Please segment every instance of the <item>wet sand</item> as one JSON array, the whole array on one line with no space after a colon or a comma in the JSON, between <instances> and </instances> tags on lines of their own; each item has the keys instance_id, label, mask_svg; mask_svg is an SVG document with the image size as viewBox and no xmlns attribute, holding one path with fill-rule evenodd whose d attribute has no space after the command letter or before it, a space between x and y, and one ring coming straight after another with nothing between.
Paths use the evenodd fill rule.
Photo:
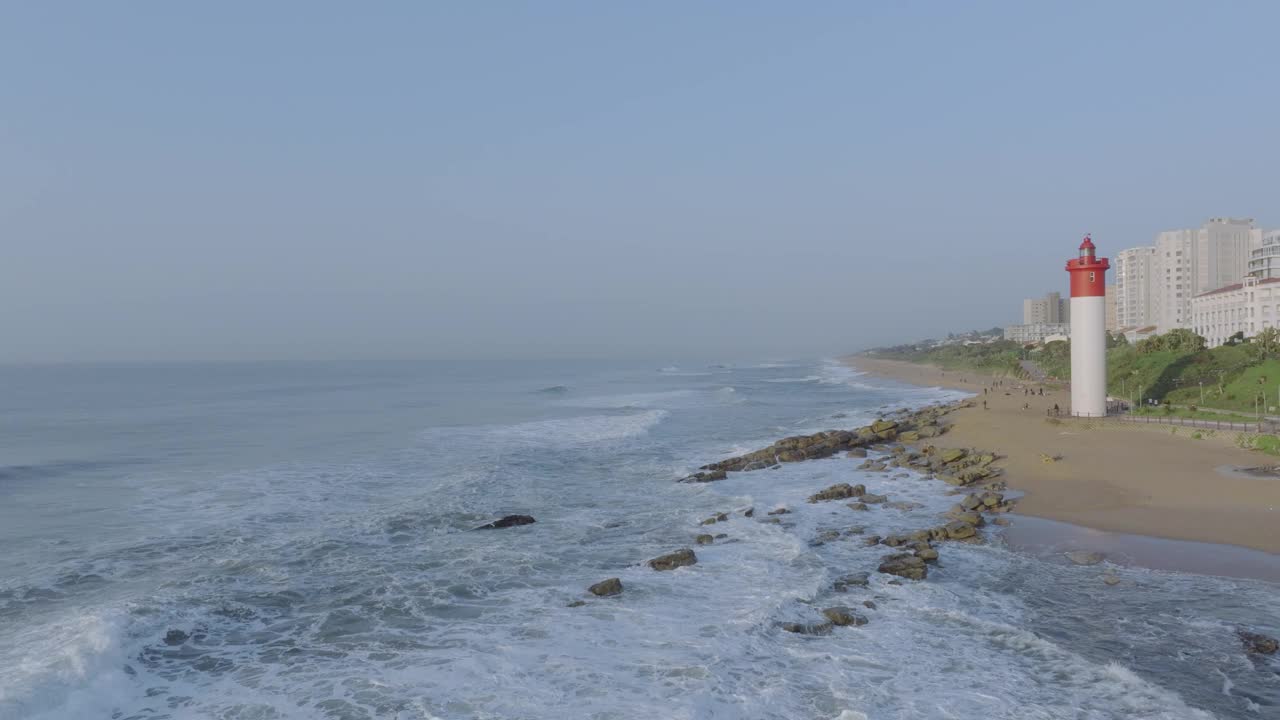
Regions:
<instances>
[{"instance_id":1,"label":"wet sand","mask_svg":"<svg viewBox=\"0 0 1280 720\"><path fill-rule=\"evenodd\" d=\"M1017 513L1110 532L1244 547L1280 554L1280 478L1232 471L1274 463L1274 458L1233 446L1235 432L1206 433L1203 439L1190 439L1191 429L1154 425L1136 425L1067 419L1051 423L1045 411L1056 404L1068 408L1068 392L1046 386L1044 395L1024 396L1022 386L1041 387L1013 379L1004 380L1005 386L982 393L994 378L964 371L945 371L933 366L855 356L844 359L857 370L916 385L949 387L974 392L976 407L954 412L954 427L939 441L938 446L979 448L999 452L1008 487L1025 492ZM1062 457L1057 462L1043 462L1042 455Z\"/></svg>"}]
</instances>

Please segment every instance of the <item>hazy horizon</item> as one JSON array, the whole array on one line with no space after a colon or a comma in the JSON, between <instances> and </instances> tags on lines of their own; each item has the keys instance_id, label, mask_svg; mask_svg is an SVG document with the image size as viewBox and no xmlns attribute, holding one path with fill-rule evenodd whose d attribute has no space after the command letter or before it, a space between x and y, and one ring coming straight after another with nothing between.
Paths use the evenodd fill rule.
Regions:
<instances>
[{"instance_id":1,"label":"hazy horizon","mask_svg":"<svg viewBox=\"0 0 1280 720\"><path fill-rule=\"evenodd\" d=\"M1216 216L1254 217L1263 228L1279 227L1278 6L1272 3L972 4L749 6L389 3L366 7L308 3L128 4L16 3L0 9L0 363L294 359L619 357L722 360L826 355L1019 321L1022 299L1067 288L1063 263L1088 231L1104 256Z\"/></svg>"}]
</instances>

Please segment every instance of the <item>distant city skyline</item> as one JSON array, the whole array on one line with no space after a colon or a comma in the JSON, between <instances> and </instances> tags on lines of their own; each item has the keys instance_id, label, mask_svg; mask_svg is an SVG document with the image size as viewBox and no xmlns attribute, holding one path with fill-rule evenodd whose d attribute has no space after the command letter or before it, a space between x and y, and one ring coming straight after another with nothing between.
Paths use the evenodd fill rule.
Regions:
<instances>
[{"instance_id":1,"label":"distant city skyline","mask_svg":"<svg viewBox=\"0 0 1280 720\"><path fill-rule=\"evenodd\" d=\"M386 3L358 8L296 2L128 5L9 3L0 14L0 363L270 359L627 357L724 359L816 356L1013 322L1019 300L1067 289L1062 263L1088 231L1104 256L1149 243L1169 228L1198 228L1208 217L1253 217L1260 228L1276 228L1279 97L1271 92L1280 6L1272 3L968 4L749 6ZM1221 52L1185 52L1215 37Z\"/></svg>"}]
</instances>

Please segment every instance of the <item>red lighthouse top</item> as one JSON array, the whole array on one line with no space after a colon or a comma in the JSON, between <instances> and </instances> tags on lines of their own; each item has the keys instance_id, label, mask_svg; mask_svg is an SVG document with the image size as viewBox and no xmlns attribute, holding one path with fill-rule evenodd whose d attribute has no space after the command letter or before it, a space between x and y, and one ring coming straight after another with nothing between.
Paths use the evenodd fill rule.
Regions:
<instances>
[{"instance_id":1,"label":"red lighthouse top","mask_svg":"<svg viewBox=\"0 0 1280 720\"><path fill-rule=\"evenodd\" d=\"M1079 245L1079 257L1067 261L1066 269L1070 274L1071 297L1105 297L1105 272L1110 267L1108 258L1096 258L1095 253L1096 248L1088 234Z\"/></svg>"}]
</instances>

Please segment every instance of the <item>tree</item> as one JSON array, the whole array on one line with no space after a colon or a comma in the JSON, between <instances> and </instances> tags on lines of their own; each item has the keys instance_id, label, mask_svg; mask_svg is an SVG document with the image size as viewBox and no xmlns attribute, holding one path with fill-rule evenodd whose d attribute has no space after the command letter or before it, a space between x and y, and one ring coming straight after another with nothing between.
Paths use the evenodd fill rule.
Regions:
<instances>
[{"instance_id":1,"label":"tree","mask_svg":"<svg viewBox=\"0 0 1280 720\"><path fill-rule=\"evenodd\" d=\"M1176 328L1162 335L1154 335L1141 341L1137 345L1137 349L1140 354L1145 354L1163 351L1173 351L1183 353L1194 353L1205 349L1206 339L1187 328Z\"/></svg>"},{"instance_id":2,"label":"tree","mask_svg":"<svg viewBox=\"0 0 1280 720\"><path fill-rule=\"evenodd\" d=\"M1128 346L1129 342L1126 336L1123 333L1118 332L1114 333L1107 333L1106 349L1123 346Z\"/></svg>"},{"instance_id":3,"label":"tree","mask_svg":"<svg viewBox=\"0 0 1280 720\"><path fill-rule=\"evenodd\" d=\"M1251 340L1251 345L1259 359L1266 359L1275 357L1280 354L1280 329L1274 328L1265 328Z\"/></svg>"}]
</instances>

